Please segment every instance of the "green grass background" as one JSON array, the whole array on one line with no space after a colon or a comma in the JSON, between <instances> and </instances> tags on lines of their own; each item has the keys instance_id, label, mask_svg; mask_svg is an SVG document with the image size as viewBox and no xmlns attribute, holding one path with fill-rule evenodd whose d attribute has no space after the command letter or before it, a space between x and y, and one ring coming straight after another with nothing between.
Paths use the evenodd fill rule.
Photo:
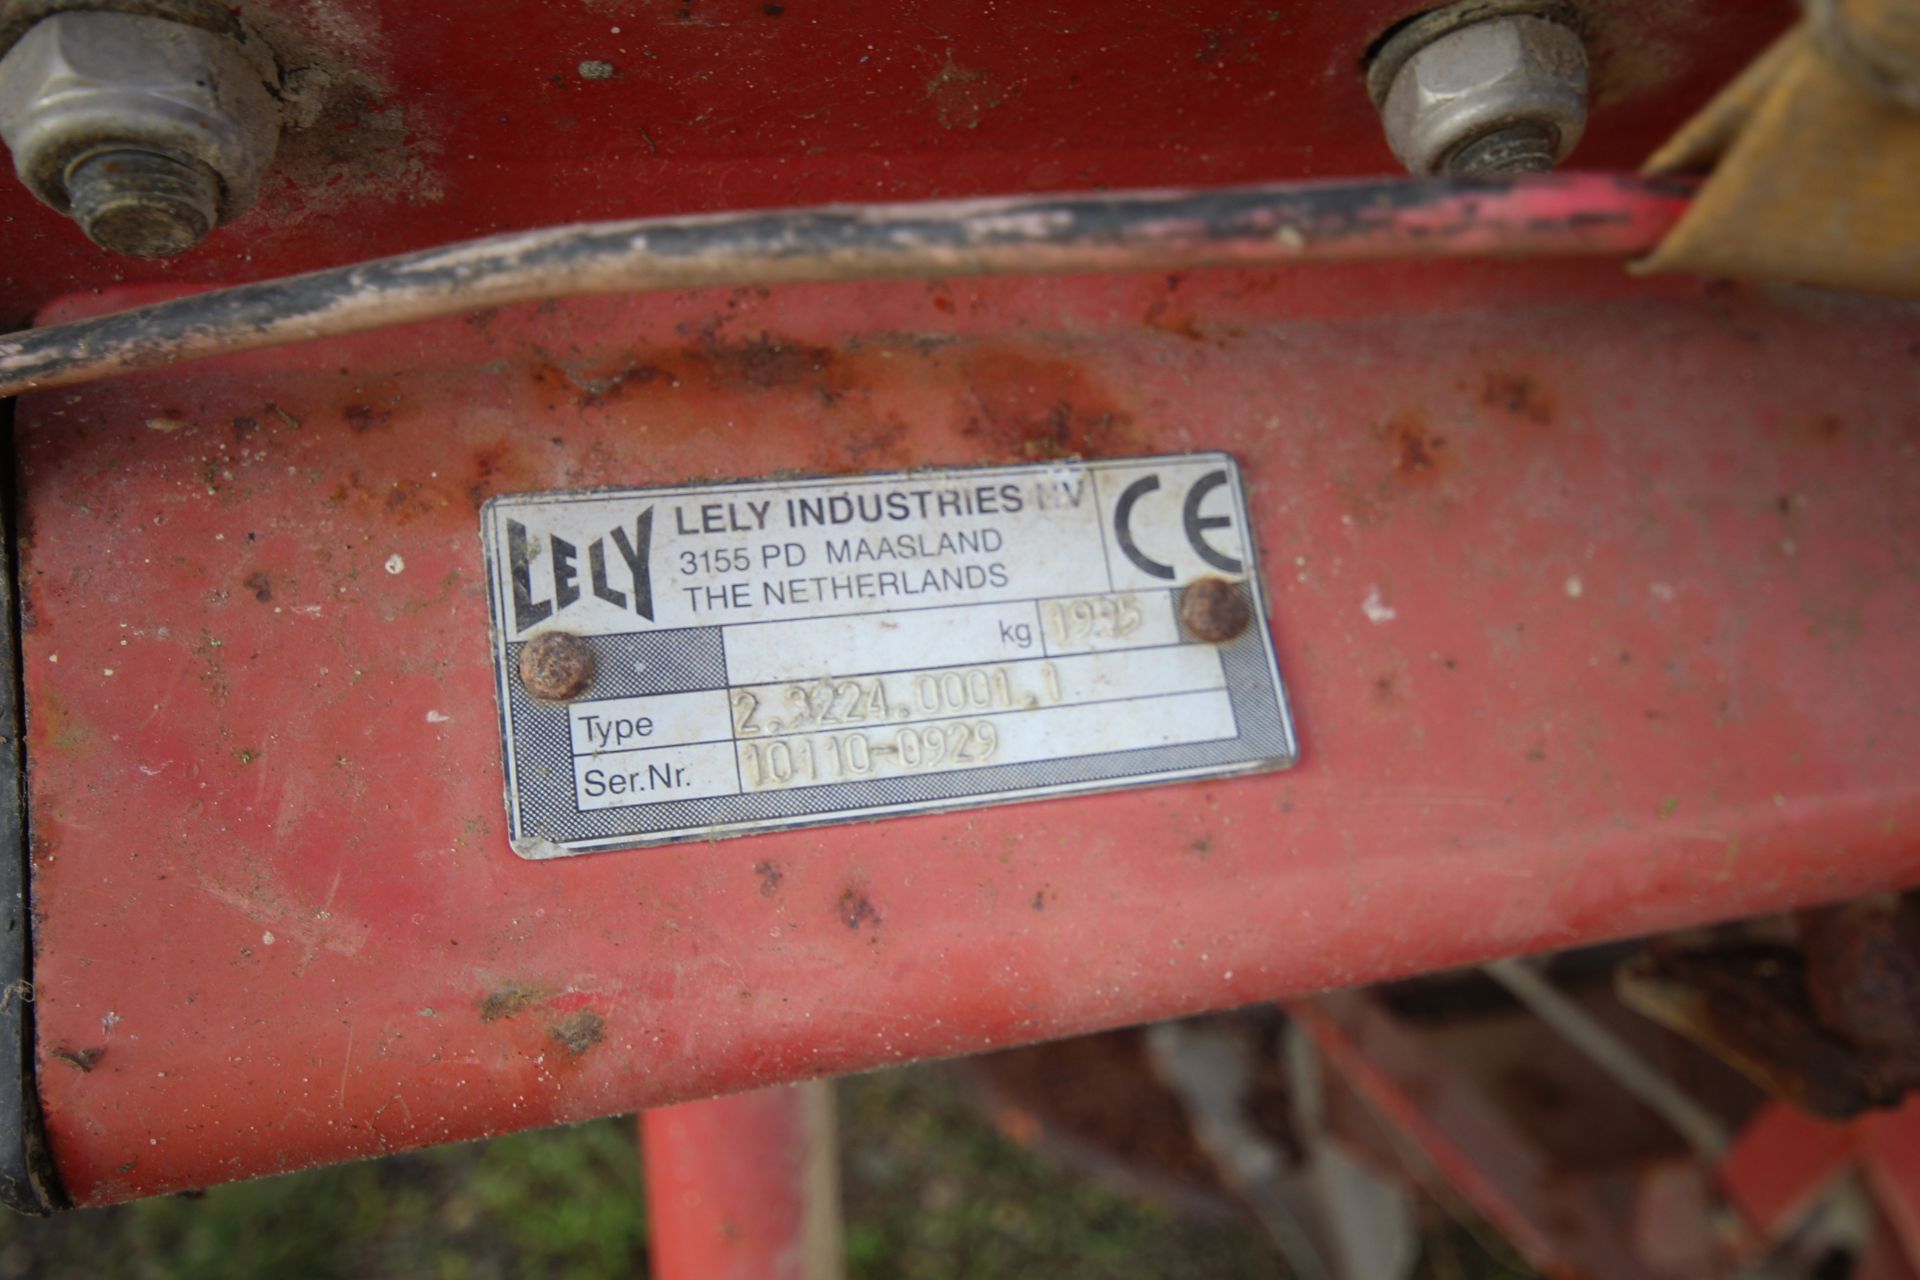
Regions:
<instances>
[{"instance_id":1,"label":"green grass background","mask_svg":"<svg viewBox=\"0 0 1920 1280\"><path fill-rule=\"evenodd\" d=\"M625 1280L646 1275L643 1185L631 1119L616 1119L216 1188L202 1195L162 1198L40 1221L0 1216L0 1279L175 1280L253 1277L466 1280L535 1276L557 1280ZM1042 1276L1054 1280L1103 1280L1110 1277L1273 1277L1285 1274L1259 1234L1239 1220L1197 1222L1073 1174L996 1132L967 1101L950 1068L935 1064L841 1081L838 1087L848 1270L853 1280ZM1522 1276L1477 1246L1444 1238L1429 1241L1425 1273L1437 1278Z\"/></svg>"}]
</instances>

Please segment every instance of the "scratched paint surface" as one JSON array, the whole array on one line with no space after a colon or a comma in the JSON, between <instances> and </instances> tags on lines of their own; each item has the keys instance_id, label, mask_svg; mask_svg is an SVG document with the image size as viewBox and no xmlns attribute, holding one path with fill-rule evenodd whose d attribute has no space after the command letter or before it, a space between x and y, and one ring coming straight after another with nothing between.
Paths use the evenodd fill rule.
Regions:
<instances>
[{"instance_id":1,"label":"scratched paint surface","mask_svg":"<svg viewBox=\"0 0 1920 1280\"><path fill-rule=\"evenodd\" d=\"M40 1081L56 1160L77 1201L95 1203L813 1075L979 1049L1920 881L1920 664L1920 319L1909 309L1631 282L1608 266L1392 266L1280 273L792 288L546 305L142 376L25 400L19 422ZM1304 753L1293 773L539 864L515 857L505 835L477 510L494 493L1222 448L1240 460Z\"/></svg>"},{"instance_id":2,"label":"scratched paint surface","mask_svg":"<svg viewBox=\"0 0 1920 1280\"><path fill-rule=\"evenodd\" d=\"M1430 0L1247 4L1231 0L1137 7L1071 0L983 6L974 0L842 0L829 6L762 0L600 1L529 8L519 0L465 0L455 7L405 0L246 0L233 6L260 30L290 76L284 95L289 125L258 205L190 254L153 264L101 254L69 223L12 182L0 183L0 321L14 322L58 293L133 281L250 281L503 231L584 219L960 195L1220 184L1398 172L1362 83L1368 44ZM1596 104L1575 162L1591 169L1632 169L1797 16L1793 0L1578 0L1590 28Z\"/></svg>"}]
</instances>

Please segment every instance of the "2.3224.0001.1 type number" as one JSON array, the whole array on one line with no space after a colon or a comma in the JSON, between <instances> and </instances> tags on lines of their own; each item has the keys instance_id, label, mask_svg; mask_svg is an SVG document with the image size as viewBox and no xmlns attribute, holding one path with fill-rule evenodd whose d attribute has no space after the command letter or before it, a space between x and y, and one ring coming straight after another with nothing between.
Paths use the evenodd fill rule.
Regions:
<instances>
[{"instance_id":1,"label":"2.3224.0001.1 type number","mask_svg":"<svg viewBox=\"0 0 1920 1280\"><path fill-rule=\"evenodd\" d=\"M735 734L742 739L839 727L978 713L1030 709L1061 703L1064 693L1058 670L1049 661L1022 665L1021 671L1002 665L814 681L736 689L731 695Z\"/></svg>"}]
</instances>

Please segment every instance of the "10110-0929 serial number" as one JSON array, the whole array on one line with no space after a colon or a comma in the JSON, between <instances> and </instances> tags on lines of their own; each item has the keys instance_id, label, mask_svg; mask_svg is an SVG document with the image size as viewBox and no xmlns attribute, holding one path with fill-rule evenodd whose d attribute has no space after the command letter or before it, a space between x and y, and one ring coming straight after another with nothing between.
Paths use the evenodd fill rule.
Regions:
<instances>
[{"instance_id":1,"label":"10110-0929 serial number","mask_svg":"<svg viewBox=\"0 0 1920 1280\"><path fill-rule=\"evenodd\" d=\"M751 789L843 781L901 773L976 766L992 762L1001 747L999 731L990 720L958 720L875 731L830 732L768 740L744 740L738 743L744 783Z\"/></svg>"}]
</instances>

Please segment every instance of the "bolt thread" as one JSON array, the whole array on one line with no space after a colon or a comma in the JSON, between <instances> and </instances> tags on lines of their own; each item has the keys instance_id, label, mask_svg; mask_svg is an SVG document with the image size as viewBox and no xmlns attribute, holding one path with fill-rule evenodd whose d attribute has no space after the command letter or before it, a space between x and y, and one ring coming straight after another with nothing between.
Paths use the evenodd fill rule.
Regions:
<instances>
[{"instance_id":1,"label":"bolt thread","mask_svg":"<svg viewBox=\"0 0 1920 1280\"><path fill-rule=\"evenodd\" d=\"M123 148L91 152L70 164L65 178L71 215L94 243L112 252L143 258L168 258L195 247L217 223L220 186L217 176L203 163L148 150Z\"/></svg>"},{"instance_id":2,"label":"bolt thread","mask_svg":"<svg viewBox=\"0 0 1920 1280\"><path fill-rule=\"evenodd\" d=\"M1517 122L1502 126L1458 146L1442 160L1441 173L1455 177L1492 176L1552 171L1558 160L1559 132L1550 125L1534 122Z\"/></svg>"}]
</instances>

